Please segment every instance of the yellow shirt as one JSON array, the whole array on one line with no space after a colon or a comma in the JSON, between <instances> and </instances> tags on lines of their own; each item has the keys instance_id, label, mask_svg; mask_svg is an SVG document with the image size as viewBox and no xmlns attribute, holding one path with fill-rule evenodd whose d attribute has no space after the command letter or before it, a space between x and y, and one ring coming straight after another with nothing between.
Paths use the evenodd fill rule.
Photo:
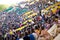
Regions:
<instances>
[{"instance_id":1,"label":"yellow shirt","mask_svg":"<svg viewBox=\"0 0 60 40\"><path fill-rule=\"evenodd\" d=\"M12 30L10 30L9 34L12 34L10 35L14 34Z\"/></svg>"}]
</instances>

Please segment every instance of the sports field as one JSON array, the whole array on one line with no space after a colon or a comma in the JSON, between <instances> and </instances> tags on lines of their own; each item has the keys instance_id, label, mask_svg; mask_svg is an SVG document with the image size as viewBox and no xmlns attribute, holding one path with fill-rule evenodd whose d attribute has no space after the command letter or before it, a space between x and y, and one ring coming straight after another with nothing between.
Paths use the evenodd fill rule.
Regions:
<instances>
[{"instance_id":1,"label":"sports field","mask_svg":"<svg viewBox=\"0 0 60 40\"><path fill-rule=\"evenodd\" d=\"M10 6L6 5L0 4L0 11L1 11L9 7Z\"/></svg>"}]
</instances>

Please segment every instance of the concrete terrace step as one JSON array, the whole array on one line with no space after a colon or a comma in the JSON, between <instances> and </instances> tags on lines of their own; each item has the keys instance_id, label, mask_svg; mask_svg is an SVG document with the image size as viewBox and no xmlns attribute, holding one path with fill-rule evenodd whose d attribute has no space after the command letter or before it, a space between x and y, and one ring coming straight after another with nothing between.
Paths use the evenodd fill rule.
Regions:
<instances>
[{"instance_id":1,"label":"concrete terrace step","mask_svg":"<svg viewBox=\"0 0 60 40\"><path fill-rule=\"evenodd\" d=\"M53 39L56 40L60 40L60 34L59 34Z\"/></svg>"}]
</instances>

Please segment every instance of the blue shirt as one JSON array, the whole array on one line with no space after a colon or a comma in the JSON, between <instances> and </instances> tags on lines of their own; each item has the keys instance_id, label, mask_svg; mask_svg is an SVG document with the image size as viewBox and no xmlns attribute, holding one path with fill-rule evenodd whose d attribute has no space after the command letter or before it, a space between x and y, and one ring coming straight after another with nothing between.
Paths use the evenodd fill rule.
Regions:
<instances>
[{"instance_id":1,"label":"blue shirt","mask_svg":"<svg viewBox=\"0 0 60 40\"><path fill-rule=\"evenodd\" d=\"M32 34L28 35L30 36L30 40L35 40L34 36Z\"/></svg>"},{"instance_id":2,"label":"blue shirt","mask_svg":"<svg viewBox=\"0 0 60 40\"><path fill-rule=\"evenodd\" d=\"M19 40L19 38L15 39L18 40Z\"/></svg>"}]
</instances>

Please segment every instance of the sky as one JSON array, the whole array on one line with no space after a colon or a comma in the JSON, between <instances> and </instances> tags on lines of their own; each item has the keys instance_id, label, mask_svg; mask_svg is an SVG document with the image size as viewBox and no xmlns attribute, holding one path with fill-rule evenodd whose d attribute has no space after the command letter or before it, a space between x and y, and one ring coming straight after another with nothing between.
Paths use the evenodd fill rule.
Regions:
<instances>
[{"instance_id":1,"label":"sky","mask_svg":"<svg viewBox=\"0 0 60 40\"><path fill-rule=\"evenodd\" d=\"M8 4L9 5L18 3L23 1L27 1L25 0L0 0L0 4Z\"/></svg>"},{"instance_id":2,"label":"sky","mask_svg":"<svg viewBox=\"0 0 60 40\"><path fill-rule=\"evenodd\" d=\"M0 4L14 4L18 3L22 1L27 1L25 0L0 0ZM59 1L60 1L60 0L56 0Z\"/></svg>"}]
</instances>

